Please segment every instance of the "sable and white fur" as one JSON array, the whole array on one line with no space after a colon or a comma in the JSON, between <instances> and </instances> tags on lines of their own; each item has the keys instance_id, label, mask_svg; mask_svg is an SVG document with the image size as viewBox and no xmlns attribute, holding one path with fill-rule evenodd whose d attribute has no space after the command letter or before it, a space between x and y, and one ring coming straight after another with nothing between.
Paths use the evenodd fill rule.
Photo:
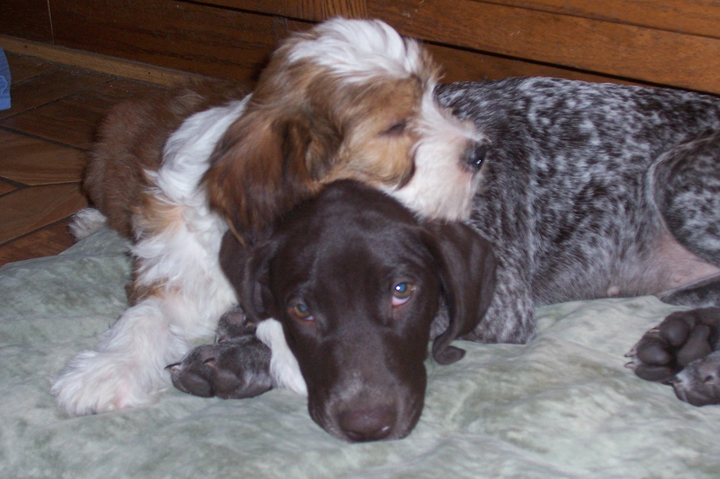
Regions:
<instances>
[{"instance_id":1,"label":"sable and white fur","mask_svg":"<svg viewBox=\"0 0 720 479\"><path fill-rule=\"evenodd\" d=\"M470 123L458 120L434 100L437 69L419 43L403 38L383 22L336 19L288 39L273 56L252 94L245 97L239 89L185 88L153 100L124 104L114 109L101 127L84 184L95 206L107 220L107 224L133 240L132 253L137 266L130 292L131 306L101 338L97 348L73 357L51 387L61 408L72 414L98 413L151 403L170 383L166 366L183 358L193 340L213 333L219 317L236 303L235 294L217 265L221 238L229 227L242 242L250 243L273 219L335 179L353 178L397 196L412 209L430 218L460 219L468 216L481 162L483 138ZM273 344L277 384L303 393L304 384L291 357L279 365L280 350ZM80 214L75 229L81 237L104 220L93 211ZM281 333L269 323L260 325L257 335L269 343L284 343Z\"/></svg>"}]
</instances>

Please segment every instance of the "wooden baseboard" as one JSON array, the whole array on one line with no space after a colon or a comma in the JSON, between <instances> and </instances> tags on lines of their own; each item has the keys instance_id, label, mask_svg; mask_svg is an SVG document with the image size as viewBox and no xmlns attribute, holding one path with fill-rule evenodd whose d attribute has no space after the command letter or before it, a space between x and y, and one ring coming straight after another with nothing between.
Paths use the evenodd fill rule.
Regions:
<instances>
[{"instance_id":1,"label":"wooden baseboard","mask_svg":"<svg viewBox=\"0 0 720 479\"><path fill-rule=\"evenodd\" d=\"M174 86L190 78L198 78L199 75L116 58L32 41L0 34L0 45L5 51L71 66L75 66L120 77L166 86Z\"/></svg>"}]
</instances>

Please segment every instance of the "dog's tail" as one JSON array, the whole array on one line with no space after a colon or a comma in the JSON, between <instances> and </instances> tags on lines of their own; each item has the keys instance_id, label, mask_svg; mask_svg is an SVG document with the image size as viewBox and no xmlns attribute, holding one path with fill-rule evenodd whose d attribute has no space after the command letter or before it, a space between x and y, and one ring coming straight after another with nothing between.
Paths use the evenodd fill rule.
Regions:
<instances>
[{"instance_id":1,"label":"dog's tail","mask_svg":"<svg viewBox=\"0 0 720 479\"><path fill-rule=\"evenodd\" d=\"M100 211L94 208L85 208L75 214L69 227L71 233L77 242L89 236L105 226L107 219Z\"/></svg>"}]
</instances>

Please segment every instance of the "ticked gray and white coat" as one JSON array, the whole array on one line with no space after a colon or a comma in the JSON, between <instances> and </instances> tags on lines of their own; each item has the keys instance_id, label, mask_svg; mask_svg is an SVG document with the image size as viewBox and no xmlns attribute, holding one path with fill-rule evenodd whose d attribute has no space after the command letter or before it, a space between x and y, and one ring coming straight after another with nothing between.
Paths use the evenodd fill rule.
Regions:
<instances>
[{"instance_id":1,"label":"ticked gray and white coat","mask_svg":"<svg viewBox=\"0 0 720 479\"><path fill-rule=\"evenodd\" d=\"M564 301L616 296L658 295L666 302L701 307L720 305L720 101L710 96L681 91L541 78L527 78L440 86L437 96L462 119L471 119L489 143L469 222L492 243L499 262L496 294L483 321L465 338L488 342L526 342L535 335L534 306ZM667 380L688 364L717 348L719 313L703 315L704 322L685 315L648 333L631 353L637 374L650 380ZM703 402L719 402L718 387L711 377L704 377L715 392ZM682 374L672 380L680 396L684 393Z\"/></svg>"}]
</instances>

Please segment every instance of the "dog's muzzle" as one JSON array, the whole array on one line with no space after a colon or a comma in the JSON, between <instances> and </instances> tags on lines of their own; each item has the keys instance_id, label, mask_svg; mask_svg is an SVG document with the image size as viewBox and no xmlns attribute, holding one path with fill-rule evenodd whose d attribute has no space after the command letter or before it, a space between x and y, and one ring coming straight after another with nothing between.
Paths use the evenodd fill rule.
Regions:
<instances>
[{"instance_id":1,"label":"dog's muzzle","mask_svg":"<svg viewBox=\"0 0 720 479\"><path fill-rule=\"evenodd\" d=\"M467 148L464 157L465 164L469 166L472 169L476 171L480 170L485 160L490 148L489 142L485 141L481 141L479 142L471 142Z\"/></svg>"},{"instance_id":2,"label":"dog's muzzle","mask_svg":"<svg viewBox=\"0 0 720 479\"><path fill-rule=\"evenodd\" d=\"M381 440L387 438L392 432L397 420L397 413L394 407L382 405L360 409L348 409L342 412L338 416L338 424L341 429L348 439L354 442L360 442Z\"/></svg>"}]
</instances>

